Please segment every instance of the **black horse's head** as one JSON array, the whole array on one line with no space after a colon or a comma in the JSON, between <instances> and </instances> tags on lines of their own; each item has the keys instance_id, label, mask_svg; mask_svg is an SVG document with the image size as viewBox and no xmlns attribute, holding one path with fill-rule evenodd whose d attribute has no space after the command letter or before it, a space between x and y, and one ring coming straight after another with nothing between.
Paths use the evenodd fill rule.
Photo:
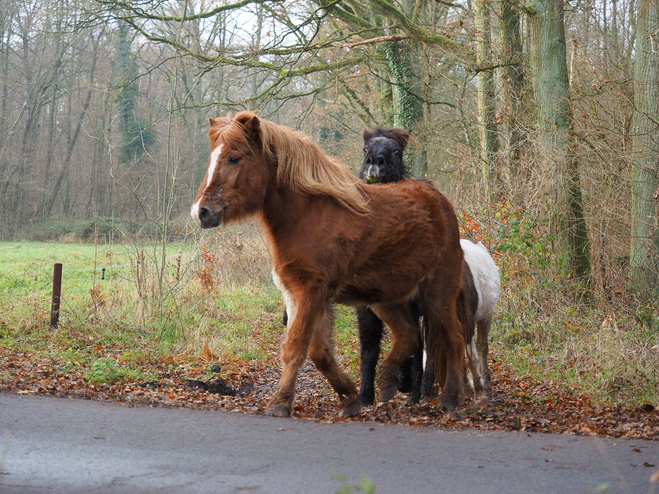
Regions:
<instances>
[{"instance_id":1,"label":"black horse's head","mask_svg":"<svg viewBox=\"0 0 659 494\"><path fill-rule=\"evenodd\" d=\"M365 130L363 134L364 146L364 160L359 173L360 178L369 183L386 183L402 180L408 173L403 162L403 152L411 136L409 131L395 128L389 129L378 127L371 131Z\"/></svg>"}]
</instances>

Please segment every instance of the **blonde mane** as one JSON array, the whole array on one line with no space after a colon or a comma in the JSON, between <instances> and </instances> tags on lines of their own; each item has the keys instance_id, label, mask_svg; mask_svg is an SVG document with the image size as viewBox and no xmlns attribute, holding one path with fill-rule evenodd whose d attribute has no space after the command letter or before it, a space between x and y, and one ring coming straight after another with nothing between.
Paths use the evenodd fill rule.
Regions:
<instances>
[{"instance_id":1,"label":"blonde mane","mask_svg":"<svg viewBox=\"0 0 659 494\"><path fill-rule=\"evenodd\" d=\"M340 161L326 154L308 135L284 126L259 118L259 130L263 153L277 163L277 183L311 195L328 195L334 198L343 206L358 214L363 215L371 213L371 209L361 191L359 179ZM223 140L229 137L234 145L249 144L242 125L230 125L236 121L247 122L257 115L251 112L246 111L238 113L232 120L230 116L214 120L209 133L209 137L213 143L219 138Z\"/></svg>"}]
</instances>

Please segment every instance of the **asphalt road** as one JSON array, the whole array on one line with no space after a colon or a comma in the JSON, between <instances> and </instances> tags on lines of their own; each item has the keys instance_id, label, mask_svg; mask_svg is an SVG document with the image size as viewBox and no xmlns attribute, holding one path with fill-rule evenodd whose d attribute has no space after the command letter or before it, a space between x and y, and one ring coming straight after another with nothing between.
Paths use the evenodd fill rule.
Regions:
<instances>
[{"instance_id":1,"label":"asphalt road","mask_svg":"<svg viewBox=\"0 0 659 494\"><path fill-rule=\"evenodd\" d=\"M29 493L332 493L365 477L372 479L377 493L503 493L616 493L659 494L659 483L649 483L659 464L659 442L519 433L488 433L362 423L325 424L294 419L282 419L233 413L154 408L137 408L80 400L0 394L0 494Z\"/></svg>"}]
</instances>

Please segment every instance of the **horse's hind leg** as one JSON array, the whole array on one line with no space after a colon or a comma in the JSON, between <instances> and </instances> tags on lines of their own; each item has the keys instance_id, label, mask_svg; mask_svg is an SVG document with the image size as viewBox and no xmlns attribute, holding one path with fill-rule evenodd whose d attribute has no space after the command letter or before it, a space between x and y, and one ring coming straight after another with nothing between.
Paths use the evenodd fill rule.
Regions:
<instances>
[{"instance_id":1,"label":"horse's hind leg","mask_svg":"<svg viewBox=\"0 0 659 494\"><path fill-rule=\"evenodd\" d=\"M489 333L492 319L490 317L484 320L478 321L477 326L477 332L476 345L478 357L477 370L479 376L479 380L482 384L483 391L486 398L492 398L493 392L491 381L491 375L488 364L489 340Z\"/></svg>"},{"instance_id":2,"label":"horse's hind leg","mask_svg":"<svg viewBox=\"0 0 659 494\"><path fill-rule=\"evenodd\" d=\"M460 404L464 379L465 344L462 327L456 313L456 303L457 293L450 294L443 277L437 275L436 280L442 280L442 283L435 282L423 286L422 300L426 309L424 313L428 319L428 332L429 354L433 361L435 377L441 388L441 392L437 402L437 406L453 409Z\"/></svg>"},{"instance_id":3,"label":"horse's hind leg","mask_svg":"<svg viewBox=\"0 0 659 494\"><path fill-rule=\"evenodd\" d=\"M435 381L435 377L433 365L432 361L426 353L426 361L422 379L421 392L422 398L428 398L433 396L436 392L434 387Z\"/></svg>"},{"instance_id":4,"label":"horse's hind leg","mask_svg":"<svg viewBox=\"0 0 659 494\"><path fill-rule=\"evenodd\" d=\"M478 366L479 358L477 353L475 340L473 337L469 339L465 338L465 345L466 355L465 359L466 363L466 367L464 375L464 385L463 389L467 397L474 394L477 399L482 392L482 387L479 375Z\"/></svg>"},{"instance_id":5,"label":"horse's hind leg","mask_svg":"<svg viewBox=\"0 0 659 494\"><path fill-rule=\"evenodd\" d=\"M339 398L340 403L343 409L341 415L345 417L357 415L360 409L360 398L353 381L347 373L343 372L339 366L334 353L334 343L333 338L334 322L331 309L328 308L323 319L314 330L310 343L309 351L309 355L316 367L328 380L330 384L337 393Z\"/></svg>"},{"instance_id":6,"label":"horse's hind leg","mask_svg":"<svg viewBox=\"0 0 659 494\"><path fill-rule=\"evenodd\" d=\"M373 304L372 309L380 319L384 321L390 328L392 332L393 344L391 351L382 364L380 369L378 381L380 389L379 401L385 402L391 399L397 390L402 378L402 366L409 357L417 355L421 344L420 332L416 323L413 319L406 301L393 304Z\"/></svg>"},{"instance_id":7,"label":"horse's hind leg","mask_svg":"<svg viewBox=\"0 0 659 494\"><path fill-rule=\"evenodd\" d=\"M361 354L361 384L359 393L362 404L369 405L373 403L375 398L375 373L380 351L380 344L383 331L383 323L367 306L361 306L356 308Z\"/></svg>"}]
</instances>

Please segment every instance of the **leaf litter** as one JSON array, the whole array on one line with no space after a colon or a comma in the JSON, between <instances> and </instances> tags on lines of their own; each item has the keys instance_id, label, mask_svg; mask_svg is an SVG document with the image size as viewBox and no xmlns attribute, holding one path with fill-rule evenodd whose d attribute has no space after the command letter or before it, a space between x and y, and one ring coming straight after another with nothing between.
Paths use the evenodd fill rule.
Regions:
<instances>
[{"instance_id":1,"label":"leaf litter","mask_svg":"<svg viewBox=\"0 0 659 494\"><path fill-rule=\"evenodd\" d=\"M355 421L445 428L562 434L659 440L659 411L650 403L637 406L623 406L595 402L589 397L559 386L550 381L534 382L529 376L519 376L500 362L491 363L493 398L485 403L477 403L469 398L454 412L439 411L433 403L409 404L406 396L399 393L390 402L363 407L358 417L342 418L335 393L308 359L298 376L292 417L328 423ZM172 407L263 414L269 400L274 394L280 375L280 361L273 355L262 360L243 360L233 357L218 361L205 344L200 356L178 355L140 364L141 370L154 378L147 380L130 381L124 376L108 382L89 382L83 370L62 368L47 358L27 352L14 352L0 356L0 391L22 394L34 394L86 399L135 406Z\"/></svg>"}]
</instances>

